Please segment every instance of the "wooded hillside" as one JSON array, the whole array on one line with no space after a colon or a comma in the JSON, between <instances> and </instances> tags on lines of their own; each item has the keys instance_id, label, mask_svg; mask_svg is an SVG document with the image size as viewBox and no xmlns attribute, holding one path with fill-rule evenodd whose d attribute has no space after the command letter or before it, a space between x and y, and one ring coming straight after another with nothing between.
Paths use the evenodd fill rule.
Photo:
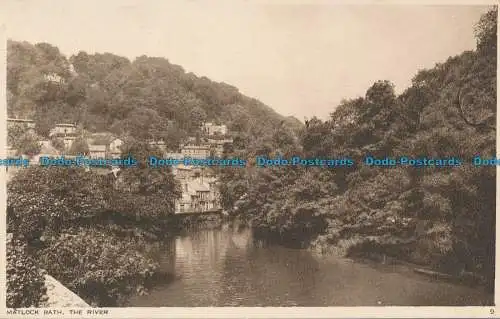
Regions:
<instances>
[{"instance_id":1,"label":"wooded hillside","mask_svg":"<svg viewBox=\"0 0 500 319\"><path fill-rule=\"evenodd\" d=\"M296 120L283 117L259 101L241 94L237 88L186 72L180 67L163 58L142 56L130 62L127 58L109 53L91 55L82 51L68 59L53 45L46 43L31 44L27 42L8 41L8 113L10 117L31 118L36 120L38 134L45 138L54 124L63 122L76 123L81 127L90 131L109 131L118 135L132 136L139 140L152 139L164 139L174 146L187 136L196 132L202 121L220 122L227 125L242 148L257 145L263 139L267 138L274 127L282 121L297 124Z\"/></svg>"},{"instance_id":2,"label":"wooded hillside","mask_svg":"<svg viewBox=\"0 0 500 319\"><path fill-rule=\"evenodd\" d=\"M496 152L497 22L497 12L495 8L483 16L476 27L477 49L454 56L430 69L418 71L411 86L397 97L390 81L378 81L367 90L365 97L343 101L331 115L331 119L325 122L315 118L311 119L297 144L265 151L263 155L300 155L304 157L352 157L359 165L349 168L299 168L279 167L258 169L244 177L239 176L242 172L226 172L224 188L226 207L238 206L241 213L251 221L254 227L268 234L274 234L283 242L300 245L308 241L320 247L337 250L348 255L388 255L427 265L448 272L466 271L480 273L493 282L495 246L495 221L496 167L475 167L471 165L472 158L478 154L488 158L494 157ZM430 157L458 157L464 160L463 166L449 168L419 167L372 168L359 163L368 155L383 158L387 156Z\"/></svg>"}]
</instances>

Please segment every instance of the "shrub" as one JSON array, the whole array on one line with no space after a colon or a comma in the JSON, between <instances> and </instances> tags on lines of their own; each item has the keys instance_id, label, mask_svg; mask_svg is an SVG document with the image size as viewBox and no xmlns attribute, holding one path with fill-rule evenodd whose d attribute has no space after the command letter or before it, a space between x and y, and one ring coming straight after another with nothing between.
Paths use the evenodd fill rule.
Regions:
<instances>
[{"instance_id":1,"label":"shrub","mask_svg":"<svg viewBox=\"0 0 500 319\"><path fill-rule=\"evenodd\" d=\"M48 229L58 232L69 225L73 225L82 219L100 214L106 210L107 200L109 196L107 192L111 189L104 177L92 172L87 172L82 168L50 167L31 167L19 172L8 185L8 195L7 199L10 210L8 223L9 231L24 236L28 240L37 239Z\"/></svg>"},{"instance_id":2,"label":"shrub","mask_svg":"<svg viewBox=\"0 0 500 319\"><path fill-rule=\"evenodd\" d=\"M151 282L156 275L159 265L141 252L141 244L131 238L118 237L105 230L89 229L72 230L73 234L64 233L47 243L48 247L39 253L41 265L52 275L90 304L98 306L116 306L129 294L143 291Z\"/></svg>"},{"instance_id":3,"label":"shrub","mask_svg":"<svg viewBox=\"0 0 500 319\"><path fill-rule=\"evenodd\" d=\"M22 242L16 239L12 239L7 242L7 307L13 308L30 307L39 307L47 300L45 282L42 272L36 267L34 259L28 256L26 250L26 245Z\"/></svg>"}]
</instances>

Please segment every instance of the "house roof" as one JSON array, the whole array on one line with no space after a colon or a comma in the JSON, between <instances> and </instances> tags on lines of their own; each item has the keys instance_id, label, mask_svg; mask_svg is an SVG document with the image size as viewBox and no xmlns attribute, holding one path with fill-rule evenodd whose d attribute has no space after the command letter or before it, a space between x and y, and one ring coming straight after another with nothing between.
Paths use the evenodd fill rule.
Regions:
<instances>
[{"instance_id":1,"label":"house roof","mask_svg":"<svg viewBox=\"0 0 500 319\"><path fill-rule=\"evenodd\" d=\"M149 144L152 145L165 145L165 142L161 140L157 141L150 141Z\"/></svg>"},{"instance_id":2,"label":"house roof","mask_svg":"<svg viewBox=\"0 0 500 319\"><path fill-rule=\"evenodd\" d=\"M190 188L195 192L206 192L210 191L209 187L203 183L200 183L196 181L189 181L188 184L188 189Z\"/></svg>"},{"instance_id":3,"label":"house roof","mask_svg":"<svg viewBox=\"0 0 500 319\"><path fill-rule=\"evenodd\" d=\"M184 170L192 170L192 167L191 166L187 166L182 163L177 164L179 165L173 166L177 169Z\"/></svg>"},{"instance_id":4,"label":"house roof","mask_svg":"<svg viewBox=\"0 0 500 319\"><path fill-rule=\"evenodd\" d=\"M164 156L166 158L179 159L183 159L184 157L184 155L180 153L165 153Z\"/></svg>"},{"instance_id":5,"label":"house roof","mask_svg":"<svg viewBox=\"0 0 500 319\"><path fill-rule=\"evenodd\" d=\"M210 145L186 145L182 148L183 150L188 149L205 149L209 150L210 149Z\"/></svg>"},{"instance_id":6,"label":"house roof","mask_svg":"<svg viewBox=\"0 0 500 319\"><path fill-rule=\"evenodd\" d=\"M8 118L7 121L10 122L21 122L34 123L34 120L26 119L9 118Z\"/></svg>"},{"instance_id":7,"label":"house roof","mask_svg":"<svg viewBox=\"0 0 500 319\"><path fill-rule=\"evenodd\" d=\"M41 144L41 149L39 153L41 155L60 155L58 150L49 143L46 143L49 141L42 141Z\"/></svg>"},{"instance_id":8,"label":"house roof","mask_svg":"<svg viewBox=\"0 0 500 319\"><path fill-rule=\"evenodd\" d=\"M89 147L89 151L106 151L106 145L98 145L90 144Z\"/></svg>"},{"instance_id":9,"label":"house roof","mask_svg":"<svg viewBox=\"0 0 500 319\"><path fill-rule=\"evenodd\" d=\"M197 184L196 187L196 191L209 192L210 190L210 188L208 184L204 183L200 184Z\"/></svg>"}]
</instances>

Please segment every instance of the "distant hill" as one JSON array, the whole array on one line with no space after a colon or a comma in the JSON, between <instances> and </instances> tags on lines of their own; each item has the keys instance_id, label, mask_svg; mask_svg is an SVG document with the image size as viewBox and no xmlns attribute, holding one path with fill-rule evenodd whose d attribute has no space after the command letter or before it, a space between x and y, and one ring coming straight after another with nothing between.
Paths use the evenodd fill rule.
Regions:
<instances>
[{"instance_id":1,"label":"distant hill","mask_svg":"<svg viewBox=\"0 0 500 319\"><path fill-rule=\"evenodd\" d=\"M270 137L273 129L284 120L298 127L297 121L291 121L256 99L242 95L237 88L225 83L214 82L205 77L199 77L192 73L186 73L182 67L170 63L166 58L141 56L132 61L120 56L108 53L90 55L82 51L68 58L63 55L56 46L46 43L33 44L9 40L8 45L7 79L8 95L8 112L10 117L32 118L36 120L38 135L47 136L52 125L62 122L70 122L92 132L107 131L123 136L131 136L139 140L152 139L164 139L175 145L189 135L195 134L203 121L222 122L243 141L259 142Z\"/></svg>"}]
</instances>

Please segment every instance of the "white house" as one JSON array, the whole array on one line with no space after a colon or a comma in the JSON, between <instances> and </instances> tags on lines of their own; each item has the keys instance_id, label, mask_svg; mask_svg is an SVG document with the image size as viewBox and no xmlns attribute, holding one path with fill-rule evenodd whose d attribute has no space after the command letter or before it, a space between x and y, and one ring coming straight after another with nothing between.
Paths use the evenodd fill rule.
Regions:
<instances>
[{"instance_id":1,"label":"white house","mask_svg":"<svg viewBox=\"0 0 500 319\"><path fill-rule=\"evenodd\" d=\"M121 139L114 137L112 134L104 132L105 133L94 133L90 135L87 139L88 145L93 147L95 153L102 153L104 148L104 155L99 157L119 158L122 152L120 147L125 143Z\"/></svg>"},{"instance_id":2,"label":"white house","mask_svg":"<svg viewBox=\"0 0 500 319\"><path fill-rule=\"evenodd\" d=\"M181 154L185 157L195 158L200 159L204 159L210 157L210 145L184 145L181 150Z\"/></svg>"},{"instance_id":3,"label":"white house","mask_svg":"<svg viewBox=\"0 0 500 319\"><path fill-rule=\"evenodd\" d=\"M119 138L116 138L112 139L108 146L108 156L113 158L117 158L121 156L122 151L121 150L121 146L122 146L124 142L120 139Z\"/></svg>"},{"instance_id":4,"label":"white house","mask_svg":"<svg viewBox=\"0 0 500 319\"><path fill-rule=\"evenodd\" d=\"M89 145L89 154L91 158L105 158L106 156L106 145L96 145L93 144Z\"/></svg>"},{"instance_id":5,"label":"white house","mask_svg":"<svg viewBox=\"0 0 500 319\"><path fill-rule=\"evenodd\" d=\"M50 73L48 74L44 74L44 77L47 82L62 83L64 83L64 79L62 77L55 73Z\"/></svg>"},{"instance_id":6,"label":"white house","mask_svg":"<svg viewBox=\"0 0 500 319\"><path fill-rule=\"evenodd\" d=\"M160 140L161 141L150 141L149 144L150 146L154 146L161 150L163 152L165 152L167 150L167 146L165 142Z\"/></svg>"},{"instance_id":7,"label":"white house","mask_svg":"<svg viewBox=\"0 0 500 319\"><path fill-rule=\"evenodd\" d=\"M227 133L227 129L226 125L216 125L212 123L209 122L204 124L203 129L206 134L210 136L213 135L217 134L217 133L221 135L226 135Z\"/></svg>"},{"instance_id":8,"label":"white house","mask_svg":"<svg viewBox=\"0 0 500 319\"><path fill-rule=\"evenodd\" d=\"M62 123L58 124L57 123L50 133L49 136L59 136L76 135L76 125L72 124Z\"/></svg>"},{"instance_id":9,"label":"white house","mask_svg":"<svg viewBox=\"0 0 500 319\"><path fill-rule=\"evenodd\" d=\"M32 120L26 119L8 118L7 121L7 125L8 129L17 126L22 127L26 132L35 133L35 128L36 126L34 121Z\"/></svg>"}]
</instances>

